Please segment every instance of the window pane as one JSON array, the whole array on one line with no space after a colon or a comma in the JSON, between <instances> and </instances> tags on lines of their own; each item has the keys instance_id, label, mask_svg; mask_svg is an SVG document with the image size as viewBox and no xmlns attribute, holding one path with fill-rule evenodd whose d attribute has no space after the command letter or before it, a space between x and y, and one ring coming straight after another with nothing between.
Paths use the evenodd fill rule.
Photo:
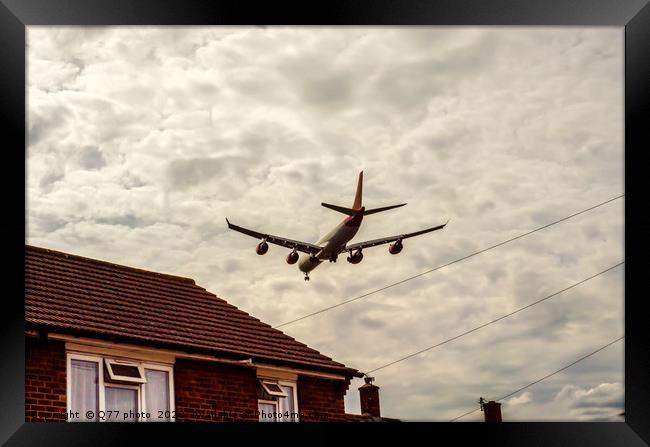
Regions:
<instances>
[{"instance_id":1,"label":"window pane","mask_svg":"<svg viewBox=\"0 0 650 447\"><path fill-rule=\"evenodd\" d=\"M75 360L71 360L71 394L70 408L72 412L78 412L80 418L70 419L70 421L89 422L98 420L98 363L90 361ZM94 417L89 419L85 416L89 411L93 412Z\"/></svg>"},{"instance_id":2,"label":"window pane","mask_svg":"<svg viewBox=\"0 0 650 447\"><path fill-rule=\"evenodd\" d=\"M119 376L138 378L141 378L139 370L137 366L126 365L122 365L114 363L110 365L114 375Z\"/></svg>"},{"instance_id":3,"label":"window pane","mask_svg":"<svg viewBox=\"0 0 650 447\"><path fill-rule=\"evenodd\" d=\"M148 420L152 422L161 422L170 421L169 375L167 371L145 369L146 384L145 385L145 399L147 408L146 410L151 416Z\"/></svg>"},{"instance_id":4,"label":"window pane","mask_svg":"<svg viewBox=\"0 0 650 447\"><path fill-rule=\"evenodd\" d=\"M106 420L113 422L128 422L137 420L136 415L138 411L138 394L137 390L133 389L110 387L105 387L106 414Z\"/></svg>"},{"instance_id":5,"label":"window pane","mask_svg":"<svg viewBox=\"0 0 650 447\"><path fill-rule=\"evenodd\" d=\"M294 402L294 388L289 386L280 385L283 391L287 394L287 398L279 398L281 403L281 409L283 416L280 420L283 422L294 422L297 420L296 416L291 413L296 413Z\"/></svg>"},{"instance_id":6,"label":"window pane","mask_svg":"<svg viewBox=\"0 0 650 447\"><path fill-rule=\"evenodd\" d=\"M258 402L259 417L259 421L264 422L272 422L276 421L275 413L277 413L277 409L276 404L272 403L264 403Z\"/></svg>"}]
</instances>

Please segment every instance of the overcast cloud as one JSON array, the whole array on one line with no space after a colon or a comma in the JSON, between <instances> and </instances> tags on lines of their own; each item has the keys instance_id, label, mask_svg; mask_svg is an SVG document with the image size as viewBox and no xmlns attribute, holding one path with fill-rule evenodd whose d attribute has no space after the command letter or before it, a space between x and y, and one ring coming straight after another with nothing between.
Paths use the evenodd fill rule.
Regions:
<instances>
[{"instance_id":1,"label":"overcast cloud","mask_svg":"<svg viewBox=\"0 0 650 447\"><path fill-rule=\"evenodd\" d=\"M27 243L131 266L194 278L199 285L274 326L440 265L623 193L623 28L585 28L248 27L28 27ZM584 279L623 260L623 200L618 200L574 219L367 298L282 328L286 333L346 365L367 371L453 336ZM383 415L410 420L449 420L473 408L480 396L491 399L502 397L623 335L623 268L617 269L512 317L436 349L376 372ZM503 402L504 420L620 420L624 396L623 343L619 343ZM285 264L286 249L272 246L266 256L255 255L255 240L227 229L225 220L273 234L314 242L341 219L341 215L320 206L321 201L351 206L358 172L364 170L364 204L370 208L408 201L408 206L367 218L354 241L413 231L452 219L444 230L405 241L402 254L391 257L385 246L366 250L361 265L323 263L306 283L296 267ZM363 382L355 378L346 397L347 412L359 412L358 386ZM461 420L481 420L477 412Z\"/></svg>"}]
</instances>

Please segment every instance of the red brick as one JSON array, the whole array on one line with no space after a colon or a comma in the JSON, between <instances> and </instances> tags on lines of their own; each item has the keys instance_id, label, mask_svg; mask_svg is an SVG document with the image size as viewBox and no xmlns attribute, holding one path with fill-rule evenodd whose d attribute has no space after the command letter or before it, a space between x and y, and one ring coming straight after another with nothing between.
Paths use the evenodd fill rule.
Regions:
<instances>
[{"instance_id":1,"label":"red brick","mask_svg":"<svg viewBox=\"0 0 650 447\"><path fill-rule=\"evenodd\" d=\"M65 420L66 357L64 343L55 341L26 338L26 352L25 379L26 383L25 390L25 403L29 402L29 410L26 406L25 420L29 422L46 418L50 420Z\"/></svg>"},{"instance_id":2,"label":"red brick","mask_svg":"<svg viewBox=\"0 0 650 447\"><path fill-rule=\"evenodd\" d=\"M229 365L183 360L177 360L174 373L177 421L222 420L234 415L234 408L242 408L250 414L246 419L242 416L236 419L256 421L255 412L257 408L257 379L254 369ZM187 383L192 384L188 388Z\"/></svg>"},{"instance_id":3,"label":"red brick","mask_svg":"<svg viewBox=\"0 0 650 447\"><path fill-rule=\"evenodd\" d=\"M178 421L257 421L257 379L255 369L241 366L178 359L174 367L175 408ZM27 355L26 372L26 383L34 380L35 371L42 369L42 358L51 358L52 362L47 376L48 380L38 387L25 386L25 421L64 421L66 410L66 358L64 344L60 342L39 340L26 338ZM344 396L350 381L339 381L300 376L298 383L298 400L302 421L345 421Z\"/></svg>"}]
</instances>

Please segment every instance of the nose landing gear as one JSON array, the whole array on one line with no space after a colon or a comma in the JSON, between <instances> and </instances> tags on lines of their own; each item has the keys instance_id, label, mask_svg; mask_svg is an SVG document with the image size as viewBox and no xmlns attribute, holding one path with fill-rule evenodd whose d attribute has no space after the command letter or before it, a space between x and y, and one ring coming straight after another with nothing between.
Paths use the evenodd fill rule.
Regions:
<instances>
[{"instance_id":1,"label":"nose landing gear","mask_svg":"<svg viewBox=\"0 0 650 447\"><path fill-rule=\"evenodd\" d=\"M309 281L310 280L309 275L309 273L307 272L305 272L305 276L304 280L307 281Z\"/></svg>"}]
</instances>

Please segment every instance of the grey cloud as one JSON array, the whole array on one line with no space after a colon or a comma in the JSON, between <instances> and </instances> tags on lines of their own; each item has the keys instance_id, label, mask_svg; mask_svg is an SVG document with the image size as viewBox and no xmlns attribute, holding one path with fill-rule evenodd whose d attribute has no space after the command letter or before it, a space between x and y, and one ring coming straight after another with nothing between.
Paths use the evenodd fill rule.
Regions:
<instances>
[{"instance_id":1,"label":"grey cloud","mask_svg":"<svg viewBox=\"0 0 650 447\"><path fill-rule=\"evenodd\" d=\"M84 146L79 152L77 156L77 162L79 165L81 167L88 170L97 170L102 168L106 165L106 161L103 154L100 149L96 146Z\"/></svg>"},{"instance_id":2,"label":"grey cloud","mask_svg":"<svg viewBox=\"0 0 650 447\"><path fill-rule=\"evenodd\" d=\"M555 398L555 402L561 402L566 404L577 414L582 418L586 418L590 420L611 420L619 414L624 408L624 391L621 383L602 383L590 389L584 389L574 385L568 385L562 388Z\"/></svg>"},{"instance_id":3,"label":"grey cloud","mask_svg":"<svg viewBox=\"0 0 650 447\"><path fill-rule=\"evenodd\" d=\"M82 73L83 70L86 66L86 64L82 58L76 57L71 57L67 62L77 67L78 71L78 75Z\"/></svg>"},{"instance_id":4,"label":"grey cloud","mask_svg":"<svg viewBox=\"0 0 650 447\"><path fill-rule=\"evenodd\" d=\"M282 293L292 289L296 289L296 282L294 281L277 281L272 283L272 290L278 293Z\"/></svg>"},{"instance_id":5,"label":"grey cloud","mask_svg":"<svg viewBox=\"0 0 650 447\"><path fill-rule=\"evenodd\" d=\"M126 226L132 228L138 228L145 227L151 225L155 223L152 219L143 218L133 213L128 213L109 217L100 217L95 219L95 222L102 224L113 225L121 225Z\"/></svg>"},{"instance_id":6,"label":"grey cloud","mask_svg":"<svg viewBox=\"0 0 650 447\"><path fill-rule=\"evenodd\" d=\"M211 221L209 222L204 222L199 224L197 229L200 235L202 240L209 241L215 238L224 234L228 231L225 225L222 224L222 221Z\"/></svg>"},{"instance_id":7,"label":"grey cloud","mask_svg":"<svg viewBox=\"0 0 650 447\"><path fill-rule=\"evenodd\" d=\"M381 329L386 326L385 322L381 320L367 317L361 317L363 318L359 319L359 323L364 327L371 330L376 330Z\"/></svg>"},{"instance_id":8,"label":"grey cloud","mask_svg":"<svg viewBox=\"0 0 650 447\"><path fill-rule=\"evenodd\" d=\"M236 156L224 156L226 157L213 158L176 159L168 163L166 171L167 179L172 187L183 190L200 184L224 174L231 174L242 176L247 167L247 158Z\"/></svg>"},{"instance_id":9,"label":"grey cloud","mask_svg":"<svg viewBox=\"0 0 650 447\"><path fill-rule=\"evenodd\" d=\"M35 219L40 230L46 234L54 232L59 229L65 227L69 222L69 220L58 217L54 215L42 215L35 217Z\"/></svg>"},{"instance_id":10,"label":"grey cloud","mask_svg":"<svg viewBox=\"0 0 650 447\"><path fill-rule=\"evenodd\" d=\"M321 75L307 83L303 83L302 88L302 99L310 103L320 107L331 108L340 108L353 105L354 93L358 86L353 85L353 81L344 73L338 73L334 72Z\"/></svg>"},{"instance_id":11,"label":"grey cloud","mask_svg":"<svg viewBox=\"0 0 650 447\"><path fill-rule=\"evenodd\" d=\"M53 184L63 179L65 175L63 169L52 169L47 171L45 175L40 179L39 185L43 191L47 192L52 189Z\"/></svg>"},{"instance_id":12,"label":"grey cloud","mask_svg":"<svg viewBox=\"0 0 650 447\"><path fill-rule=\"evenodd\" d=\"M139 188L147 185L147 183L136 175L128 172L121 177L120 182L124 188L128 190L128 189Z\"/></svg>"},{"instance_id":13,"label":"grey cloud","mask_svg":"<svg viewBox=\"0 0 650 447\"><path fill-rule=\"evenodd\" d=\"M196 81L193 83L194 89L199 95L203 96L214 97L218 94L219 90L217 86L211 83L203 81Z\"/></svg>"},{"instance_id":14,"label":"grey cloud","mask_svg":"<svg viewBox=\"0 0 650 447\"><path fill-rule=\"evenodd\" d=\"M222 268L225 272L230 273L241 270L242 266L242 264L239 260L228 258L222 264L221 268Z\"/></svg>"},{"instance_id":15,"label":"grey cloud","mask_svg":"<svg viewBox=\"0 0 650 447\"><path fill-rule=\"evenodd\" d=\"M51 131L60 129L74 116L67 105L61 104L52 105L50 104L37 108L30 108L28 123L28 132L27 141L30 148L33 147L48 137Z\"/></svg>"},{"instance_id":16,"label":"grey cloud","mask_svg":"<svg viewBox=\"0 0 650 447\"><path fill-rule=\"evenodd\" d=\"M602 407L619 409L623 408L624 402L623 396L622 395L618 397L611 397L606 400L597 399L599 400L593 399L592 400L586 399L572 403L572 408L591 408L595 405Z\"/></svg>"}]
</instances>

